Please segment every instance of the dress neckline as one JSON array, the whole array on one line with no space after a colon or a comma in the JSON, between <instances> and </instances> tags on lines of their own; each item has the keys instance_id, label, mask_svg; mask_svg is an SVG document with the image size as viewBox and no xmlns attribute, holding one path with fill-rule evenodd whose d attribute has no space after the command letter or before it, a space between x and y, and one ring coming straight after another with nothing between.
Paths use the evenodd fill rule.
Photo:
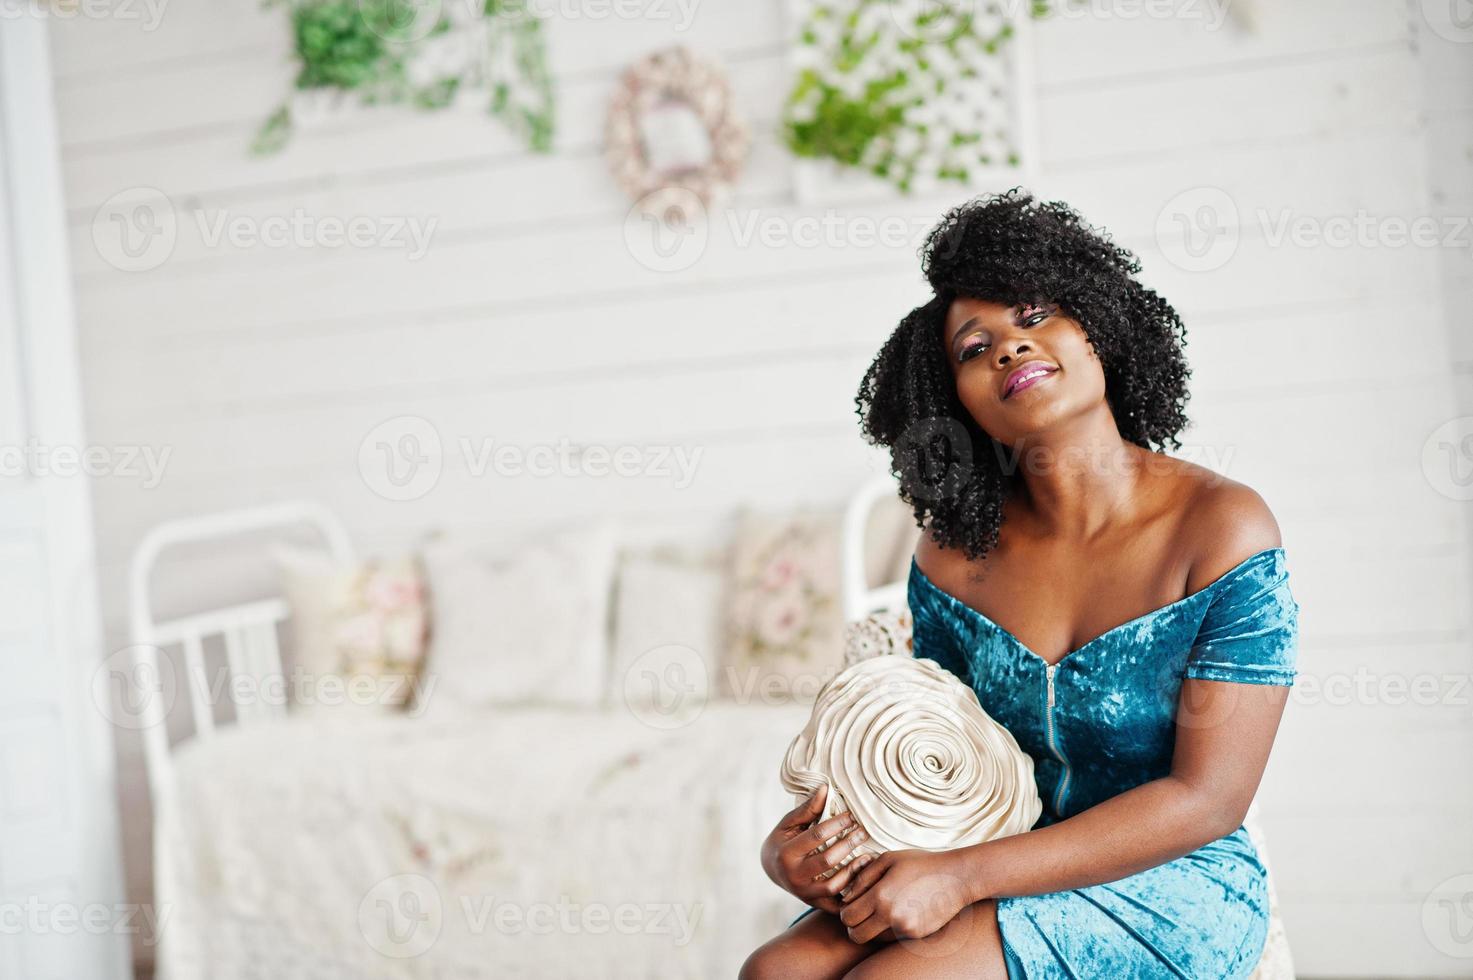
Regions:
<instances>
[{"instance_id":1,"label":"dress neckline","mask_svg":"<svg viewBox=\"0 0 1473 980\"><path fill-rule=\"evenodd\" d=\"M1253 562L1266 556L1284 552L1282 545L1261 550L1246 558L1203 587L1179 599L1135 617L1109 629L1067 653L1056 662L1051 663L1026 645L1011 632L974 607L936 585L920 567L913 555L911 559L911 574L936 593L959 608L972 614L1010 641L1014 646L1046 667L1056 667L1093 647L1114 634L1207 594L1241 569Z\"/></svg>"}]
</instances>

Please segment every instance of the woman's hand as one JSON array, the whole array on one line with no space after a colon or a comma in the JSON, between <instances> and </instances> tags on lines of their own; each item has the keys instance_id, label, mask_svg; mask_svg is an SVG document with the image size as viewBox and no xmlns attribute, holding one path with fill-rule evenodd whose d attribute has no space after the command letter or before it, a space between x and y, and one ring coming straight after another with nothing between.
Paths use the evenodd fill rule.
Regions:
<instances>
[{"instance_id":1,"label":"woman's hand","mask_svg":"<svg viewBox=\"0 0 1473 980\"><path fill-rule=\"evenodd\" d=\"M846 812L821 822L816 822L823 809L828 786L821 786L804 802L784 816L764 841L761 858L763 868L771 880L811 906L836 915L840 910L837 894L848 885L855 873L876 858L868 855L861 856L844 867L839 867L867 837L851 813ZM844 835L823 851L816 850L825 841L840 834Z\"/></svg>"},{"instance_id":2,"label":"woman's hand","mask_svg":"<svg viewBox=\"0 0 1473 980\"><path fill-rule=\"evenodd\" d=\"M920 939L938 931L977 899L972 896L956 855L949 852L906 849L887 852L873 859L854 879L843 895L839 916L853 942L862 944L888 933L897 939Z\"/></svg>"}]
</instances>

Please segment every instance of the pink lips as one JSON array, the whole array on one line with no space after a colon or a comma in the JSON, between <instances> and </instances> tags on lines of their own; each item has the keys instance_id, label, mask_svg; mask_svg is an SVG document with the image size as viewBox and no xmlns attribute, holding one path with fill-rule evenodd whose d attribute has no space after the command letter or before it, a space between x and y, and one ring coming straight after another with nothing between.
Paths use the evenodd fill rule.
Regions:
<instances>
[{"instance_id":1,"label":"pink lips","mask_svg":"<svg viewBox=\"0 0 1473 980\"><path fill-rule=\"evenodd\" d=\"M1028 362L1011 372L1005 381L1003 399L1008 398L1017 391L1033 386L1057 371L1057 368L1040 362Z\"/></svg>"}]
</instances>

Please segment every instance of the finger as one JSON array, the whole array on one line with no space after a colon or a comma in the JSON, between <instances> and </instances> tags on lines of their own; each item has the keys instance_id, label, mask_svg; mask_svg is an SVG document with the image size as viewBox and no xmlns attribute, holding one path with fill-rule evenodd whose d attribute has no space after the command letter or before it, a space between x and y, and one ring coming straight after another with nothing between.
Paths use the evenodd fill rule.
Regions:
<instances>
[{"instance_id":1,"label":"finger","mask_svg":"<svg viewBox=\"0 0 1473 980\"><path fill-rule=\"evenodd\" d=\"M804 826L822 813L827 793L827 784L820 784L809 797L788 813L783 820L783 827Z\"/></svg>"},{"instance_id":2,"label":"finger","mask_svg":"<svg viewBox=\"0 0 1473 980\"><path fill-rule=\"evenodd\" d=\"M861 905L846 905L838 911L838 921L844 924L854 942L861 943L866 940L855 938L862 933L872 937L888 924L876 914L872 902L866 902Z\"/></svg>"},{"instance_id":3,"label":"finger","mask_svg":"<svg viewBox=\"0 0 1473 980\"><path fill-rule=\"evenodd\" d=\"M828 841L823 849L810 852L805 856L805 863L811 862L816 869L814 874L826 874L843 865L855 851L856 848L866 842L869 838L864 828L855 821L841 829L832 841Z\"/></svg>"},{"instance_id":4,"label":"finger","mask_svg":"<svg viewBox=\"0 0 1473 980\"><path fill-rule=\"evenodd\" d=\"M838 895L841 905L856 899L867 891L869 883L859 883L859 873L879 859L872 856L865 856L853 862L851 875L845 885L839 890Z\"/></svg>"},{"instance_id":5,"label":"finger","mask_svg":"<svg viewBox=\"0 0 1473 980\"><path fill-rule=\"evenodd\" d=\"M848 903L856 900L868 890L883 874L886 863L882 855L871 861L857 873L845 890L844 902Z\"/></svg>"},{"instance_id":6,"label":"finger","mask_svg":"<svg viewBox=\"0 0 1473 980\"><path fill-rule=\"evenodd\" d=\"M841 922L846 926L852 928L863 922L874 914L876 905L873 897L867 894L857 898L853 902L842 903L839 915Z\"/></svg>"},{"instance_id":7,"label":"finger","mask_svg":"<svg viewBox=\"0 0 1473 980\"><path fill-rule=\"evenodd\" d=\"M809 904L823 911L837 916L841 910L841 907L837 900L831 897L821 896L810 901Z\"/></svg>"},{"instance_id":8,"label":"finger","mask_svg":"<svg viewBox=\"0 0 1473 980\"><path fill-rule=\"evenodd\" d=\"M896 935L894 929L885 919L884 915L870 915L863 922L848 926L848 937L861 946L887 935L892 940Z\"/></svg>"},{"instance_id":9,"label":"finger","mask_svg":"<svg viewBox=\"0 0 1473 980\"><path fill-rule=\"evenodd\" d=\"M858 822L850 810L816 824L793 839L796 844L805 848L802 853L806 856L811 854L837 837L858 826Z\"/></svg>"},{"instance_id":10,"label":"finger","mask_svg":"<svg viewBox=\"0 0 1473 980\"><path fill-rule=\"evenodd\" d=\"M802 876L804 880L827 879L842 863L843 857L837 849L847 845L848 840L863 830L856 825L851 825L822 850L808 850L811 839L807 831L795 839L797 852L803 855L795 866L794 877Z\"/></svg>"},{"instance_id":11,"label":"finger","mask_svg":"<svg viewBox=\"0 0 1473 980\"><path fill-rule=\"evenodd\" d=\"M816 873L823 876L825 881L831 881L840 875L856 870L854 866L868 853L858 851L868 840L868 835L861 827L855 827L826 849L816 853L807 860L820 862L821 871Z\"/></svg>"},{"instance_id":12,"label":"finger","mask_svg":"<svg viewBox=\"0 0 1473 980\"><path fill-rule=\"evenodd\" d=\"M840 899L836 897L850 884L853 876L866 864L875 859L873 855L862 854L840 868L827 878L821 878L815 883L823 895L833 897L836 906L841 904Z\"/></svg>"}]
</instances>

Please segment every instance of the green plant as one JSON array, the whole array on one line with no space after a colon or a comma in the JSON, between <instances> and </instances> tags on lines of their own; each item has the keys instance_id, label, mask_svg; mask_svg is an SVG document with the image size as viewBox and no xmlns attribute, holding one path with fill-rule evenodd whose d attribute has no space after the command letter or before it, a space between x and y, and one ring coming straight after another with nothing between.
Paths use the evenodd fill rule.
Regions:
<instances>
[{"instance_id":1,"label":"green plant","mask_svg":"<svg viewBox=\"0 0 1473 980\"><path fill-rule=\"evenodd\" d=\"M1002 90L984 75L1015 31L996 2L983 8L962 0L915 5L891 0L812 0L798 37L801 66L783 112L783 137L790 150L799 157L831 159L847 167L865 170L907 192L920 177L967 182L976 166L1017 165L1020 159L1010 131L1011 120L992 110ZM1034 0L1029 14L1043 16L1048 5Z\"/></svg>"},{"instance_id":2,"label":"green plant","mask_svg":"<svg viewBox=\"0 0 1473 980\"><path fill-rule=\"evenodd\" d=\"M488 110L514 128L535 152L550 151L554 124L553 85L546 63L542 24L522 0L485 0L478 16L460 25L421 0L266 0L266 6L286 6L291 20L293 49L299 67L293 86L300 91L329 89L356 95L363 104L409 104L428 111L450 105L461 91L482 86L489 90ZM424 53L437 39L456 31L474 31L483 35L481 43L463 46L474 53L471 63L454 70L425 73L422 68ZM289 140L294 125L289 102L273 112L259 130L251 148L259 154L276 152Z\"/></svg>"},{"instance_id":3,"label":"green plant","mask_svg":"<svg viewBox=\"0 0 1473 980\"><path fill-rule=\"evenodd\" d=\"M527 10L524 0L486 0L485 7L490 31L487 66L489 70L488 86L491 92L490 110L523 136L534 150L545 153L551 149L554 130L554 108L552 76L547 66L542 20Z\"/></svg>"}]
</instances>

